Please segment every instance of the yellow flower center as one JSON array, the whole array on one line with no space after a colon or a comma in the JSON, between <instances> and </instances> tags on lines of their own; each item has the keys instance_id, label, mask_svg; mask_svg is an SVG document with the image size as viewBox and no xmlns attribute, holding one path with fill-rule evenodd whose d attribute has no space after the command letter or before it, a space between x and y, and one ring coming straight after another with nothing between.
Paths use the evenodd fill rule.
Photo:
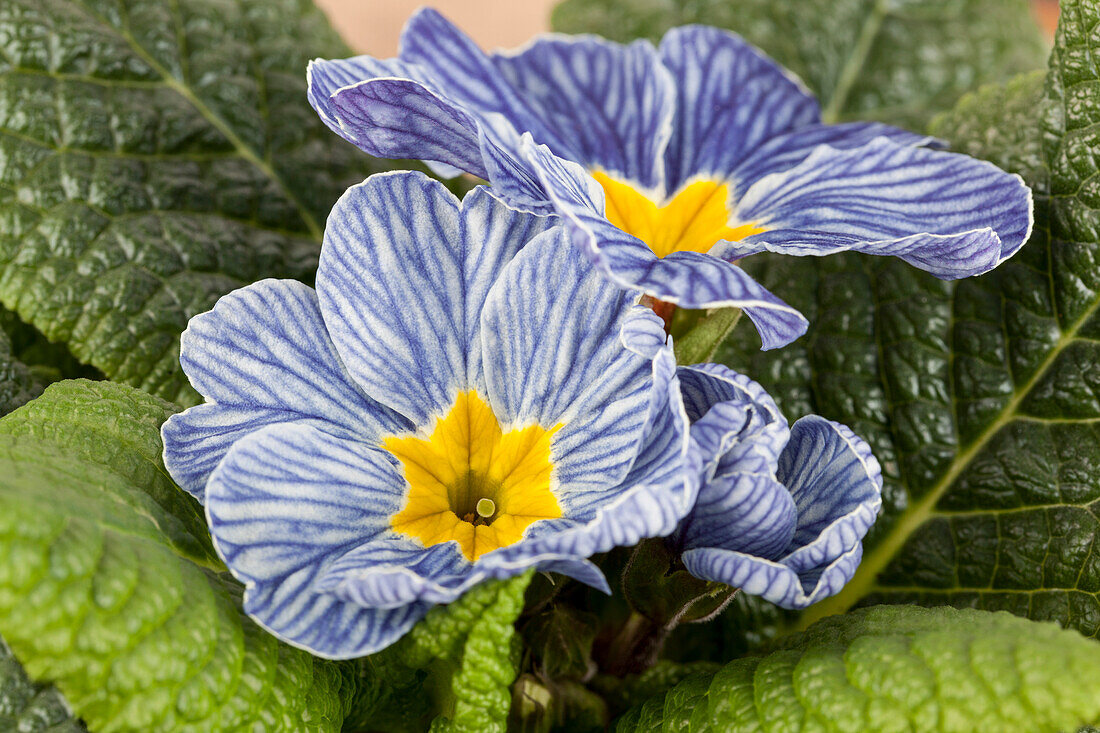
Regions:
<instances>
[{"instance_id":1,"label":"yellow flower center","mask_svg":"<svg viewBox=\"0 0 1100 733\"><path fill-rule=\"evenodd\" d=\"M383 439L383 446L401 462L409 488L406 506L391 518L393 530L420 540L426 547L456 539L465 557L472 562L487 553L519 541L532 522L562 517L562 511L551 489L550 440L561 424L547 430L537 425L503 432L494 413L474 390L460 393L447 415L437 419L428 438L392 436Z\"/></svg>"},{"instance_id":2,"label":"yellow flower center","mask_svg":"<svg viewBox=\"0 0 1100 733\"><path fill-rule=\"evenodd\" d=\"M604 189L606 203L605 215L613 225L645 242L659 258L675 252L686 251L705 253L720 240L737 241L767 230L752 223L733 223L733 213L727 205L731 187L728 183L714 180L697 180L686 185L661 205L628 183L615 179L600 171L591 173Z\"/></svg>"}]
</instances>

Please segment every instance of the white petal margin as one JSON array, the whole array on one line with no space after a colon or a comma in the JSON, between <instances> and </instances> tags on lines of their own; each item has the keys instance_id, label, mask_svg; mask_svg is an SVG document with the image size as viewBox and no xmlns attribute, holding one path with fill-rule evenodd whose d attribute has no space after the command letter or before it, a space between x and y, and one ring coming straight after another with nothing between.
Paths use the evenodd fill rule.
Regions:
<instances>
[{"instance_id":1,"label":"white petal margin","mask_svg":"<svg viewBox=\"0 0 1100 733\"><path fill-rule=\"evenodd\" d=\"M651 360L623 347L619 331L639 295L608 286L582 255L570 245L559 227L534 239L515 257L489 293L482 316L481 340L489 402L501 423L517 427L536 424L548 429L561 425L551 440L552 487L567 517L577 498L590 492L601 492L621 481L634 462L643 435L652 381Z\"/></svg>"},{"instance_id":2,"label":"white petal margin","mask_svg":"<svg viewBox=\"0 0 1100 733\"><path fill-rule=\"evenodd\" d=\"M339 598L363 606L381 608L396 608L412 603L448 604L456 600L474 586L487 580L508 578L532 568L567 575L607 593L608 583L599 568L585 558L553 554L517 553L507 562L486 563L484 558L473 565L466 561L457 549L457 543L449 542L427 548L418 546L406 539L394 535L388 539L372 542L356 549L339 558L326 568L316 587Z\"/></svg>"},{"instance_id":3,"label":"white petal margin","mask_svg":"<svg viewBox=\"0 0 1100 733\"><path fill-rule=\"evenodd\" d=\"M781 457L777 478L787 486L799 512L798 522L792 542L782 557L770 559L747 553L711 547L696 547L683 552L682 559L689 572L699 577L739 587L746 593L760 596L784 608L800 609L838 592L854 573L862 556L862 539L873 522L881 505L881 470L866 444L845 427L816 416L810 416L797 421L791 428L791 438Z\"/></svg>"},{"instance_id":4,"label":"white petal margin","mask_svg":"<svg viewBox=\"0 0 1100 733\"><path fill-rule=\"evenodd\" d=\"M822 145L794 168L765 176L752 185L737 204L737 217L760 225L767 231L722 247L724 257L741 257L767 250L792 255L825 255L847 250L898 257L941 278L953 279L980 274L994 268L1026 243L1033 223L1031 192L1019 176L1008 174L992 164L963 155L903 145L879 136L860 148L838 149Z\"/></svg>"},{"instance_id":5,"label":"white petal margin","mask_svg":"<svg viewBox=\"0 0 1100 733\"><path fill-rule=\"evenodd\" d=\"M317 290L325 321L336 347L353 378L366 392L423 427L450 408L457 392L481 384L480 351L472 345L477 341L481 304L503 267L530 239L553 224L548 219L515 212L494 199L484 187L471 193L463 205L442 184L416 172L396 172L373 176L347 191L335 206L328 220L317 276Z\"/></svg>"},{"instance_id":6,"label":"white petal margin","mask_svg":"<svg viewBox=\"0 0 1100 733\"><path fill-rule=\"evenodd\" d=\"M407 427L403 418L369 398L348 374L326 330L313 289L295 280L263 280L223 296L211 311L193 317L181 338L181 365L194 387L208 402L170 417L162 427L165 466L180 486L202 500L209 474L236 440L267 425L282 422L307 421L331 433L366 440Z\"/></svg>"},{"instance_id":7,"label":"white petal margin","mask_svg":"<svg viewBox=\"0 0 1100 733\"><path fill-rule=\"evenodd\" d=\"M368 654L390 645L423 616L430 604L416 603L390 609L365 608L316 589L326 567L349 550L366 544L388 531L390 515L401 507L406 483L388 456L370 445L334 437L304 424L271 425L237 442L212 474L207 491L206 514L216 549L234 576L245 584L244 609L253 619L282 640L328 658L349 658Z\"/></svg>"},{"instance_id":8,"label":"white petal margin","mask_svg":"<svg viewBox=\"0 0 1100 733\"><path fill-rule=\"evenodd\" d=\"M769 292L740 268L717 258L693 252L677 252L659 259L645 243L615 227L604 216L604 197L597 183L578 166L555 156L544 146L537 145L526 135L522 146L524 158L537 173L542 185L569 234L570 239L600 271L603 276L621 288L640 291L664 301L689 308L737 307L743 309L756 326L765 350L788 344L806 332L808 322L799 312Z\"/></svg>"}]
</instances>

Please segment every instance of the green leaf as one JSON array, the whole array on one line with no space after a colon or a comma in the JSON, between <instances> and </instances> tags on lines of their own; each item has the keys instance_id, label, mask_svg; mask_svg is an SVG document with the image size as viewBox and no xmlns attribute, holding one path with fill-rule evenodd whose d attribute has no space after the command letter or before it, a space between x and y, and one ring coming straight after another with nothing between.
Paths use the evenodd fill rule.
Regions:
<instances>
[{"instance_id":1,"label":"green leaf","mask_svg":"<svg viewBox=\"0 0 1100 733\"><path fill-rule=\"evenodd\" d=\"M1046 88L1034 74L965 98L956 111L938 120L936 130L960 149L990 159L1028 177L1036 193L1036 230L1022 251L989 275L952 284L937 281L897 261L851 255L821 260L766 257L745 266L811 318L811 332L791 348L773 355L754 352L749 336L728 343L723 359L765 383L791 417L814 411L846 423L870 441L885 470L884 512L867 540L863 563L842 593L810 608L801 624L864 602L914 602L1004 609L1033 618L1057 620L1094 637L1100 630L1100 565L1093 550L1098 528L1094 504L1100 496L1100 384L1095 367L1100 360L1100 233L1096 194L1100 75L1089 45L1089 33L1100 21L1100 9L1094 3L1068 2L1062 4L1063 21Z\"/></svg>"},{"instance_id":2,"label":"green leaf","mask_svg":"<svg viewBox=\"0 0 1100 733\"><path fill-rule=\"evenodd\" d=\"M735 30L802 78L821 99L826 119L878 119L920 130L935 111L948 109L962 94L980 84L1001 80L1043 66L1044 46L1026 0L741 0L565 0L553 10L552 25L561 32L593 32L620 41L643 37L656 41L671 27L694 22Z\"/></svg>"},{"instance_id":3,"label":"green leaf","mask_svg":"<svg viewBox=\"0 0 1100 733\"><path fill-rule=\"evenodd\" d=\"M510 706L510 687L516 676L519 639L513 627L524 605L524 592L533 575L530 571L510 579L479 584L452 604L436 607L395 645L362 660L360 690L347 723L347 730L420 731L430 723L432 731L503 731Z\"/></svg>"},{"instance_id":4,"label":"green leaf","mask_svg":"<svg viewBox=\"0 0 1100 733\"><path fill-rule=\"evenodd\" d=\"M40 394L43 388L41 381L28 367L17 358L9 335L0 327L0 417L21 406Z\"/></svg>"},{"instance_id":5,"label":"green leaf","mask_svg":"<svg viewBox=\"0 0 1100 733\"><path fill-rule=\"evenodd\" d=\"M1 638L0 640L0 729L22 733L86 733L85 727L73 717L67 703L53 686L37 684L31 681Z\"/></svg>"},{"instance_id":6,"label":"green leaf","mask_svg":"<svg viewBox=\"0 0 1100 733\"><path fill-rule=\"evenodd\" d=\"M1100 683L1100 645L1054 624L1028 621L1007 614L965 610L880 606L824 620L803 633L786 638L777 650L765 656L735 660L713 675L695 675L630 712L619 721L616 731L764 731L961 731L994 730L1069 731L1100 717L1100 699L1094 693Z\"/></svg>"},{"instance_id":7,"label":"green leaf","mask_svg":"<svg viewBox=\"0 0 1100 733\"><path fill-rule=\"evenodd\" d=\"M81 381L52 385L43 396L0 421L0 631L33 679L54 683L92 730L216 731L241 729L339 731L353 684L345 666L321 660L277 641L242 614L240 585L218 570L195 503L168 480L159 461L161 446L157 426L174 408L150 395L116 383Z\"/></svg>"},{"instance_id":8,"label":"green leaf","mask_svg":"<svg viewBox=\"0 0 1100 733\"><path fill-rule=\"evenodd\" d=\"M263 277L310 277L328 209L344 189L378 167L324 127L305 100L305 70L311 56L347 53L310 0L6 0L0 7L0 302L54 341L66 344L75 356L113 378L176 401L196 401L178 366L178 337L191 315L209 309L221 294Z\"/></svg>"},{"instance_id":9,"label":"green leaf","mask_svg":"<svg viewBox=\"0 0 1100 733\"><path fill-rule=\"evenodd\" d=\"M524 637L531 652L535 657L538 669L544 677L554 679L568 677L579 679L586 678L594 669L595 664L592 658L592 649L600 619L594 615L576 610L565 604L555 604L535 616L524 627Z\"/></svg>"}]
</instances>

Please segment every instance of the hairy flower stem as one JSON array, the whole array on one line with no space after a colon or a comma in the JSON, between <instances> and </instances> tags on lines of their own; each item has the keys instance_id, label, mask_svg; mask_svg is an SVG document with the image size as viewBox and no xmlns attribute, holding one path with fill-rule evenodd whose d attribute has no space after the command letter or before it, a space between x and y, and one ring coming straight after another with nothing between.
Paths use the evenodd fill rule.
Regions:
<instances>
[{"instance_id":1,"label":"hairy flower stem","mask_svg":"<svg viewBox=\"0 0 1100 733\"><path fill-rule=\"evenodd\" d=\"M601 669L609 674L618 675L642 672L656 663L670 634L682 623L700 623L713 619L725 608L739 590L729 586L696 578L685 570L663 539L646 540L635 547L622 573L622 591L631 609L631 614L606 647Z\"/></svg>"}]
</instances>

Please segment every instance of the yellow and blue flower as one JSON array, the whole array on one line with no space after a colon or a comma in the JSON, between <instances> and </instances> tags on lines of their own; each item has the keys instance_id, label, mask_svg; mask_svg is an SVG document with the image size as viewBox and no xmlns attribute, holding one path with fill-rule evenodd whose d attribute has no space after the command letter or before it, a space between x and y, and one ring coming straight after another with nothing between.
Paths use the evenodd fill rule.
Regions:
<instances>
[{"instance_id":1,"label":"yellow and blue flower","mask_svg":"<svg viewBox=\"0 0 1100 733\"><path fill-rule=\"evenodd\" d=\"M191 321L181 340L181 363L205 403L170 418L163 428L165 466L180 485L204 502L215 546L231 572L246 584L245 611L276 636L321 656L339 658L367 655L395 641L433 605L451 602L475 584L536 568L563 573L607 591L607 582L590 555L672 532L695 500L698 461L672 357L657 316L635 303L639 295L609 287L549 218L517 212L480 187L460 203L440 184L416 172L378 175L347 191L328 218L315 289L294 281L266 280L237 290Z\"/></svg>"},{"instance_id":2,"label":"yellow and blue flower","mask_svg":"<svg viewBox=\"0 0 1100 733\"><path fill-rule=\"evenodd\" d=\"M698 577L731 585L787 608L800 609L838 592L850 580L862 559L862 539L872 525L881 505L881 470L868 445L847 427L811 414L789 426L770 396L757 383L720 365L707 364L678 368L693 440L702 457L702 482L695 507L670 539L687 570Z\"/></svg>"},{"instance_id":3,"label":"yellow and blue flower","mask_svg":"<svg viewBox=\"0 0 1100 733\"><path fill-rule=\"evenodd\" d=\"M422 10L406 26L398 59L380 60L366 56L312 63L309 74L310 101L330 127L374 156L424 159L442 175L465 171L489 180L501 196L523 210L562 216L573 240L612 282L688 308L737 306L754 320L766 349L781 345L804 333L806 320L732 264L740 258L767 250L796 255L823 255L845 250L896 256L945 280L985 273L1020 249L1032 227L1032 197L1021 179L984 162L939 150L931 138L877 123L822 124L818 103L800 82L738 36L712 27L688 26L671 30L657 47L643 40L622 46L596 37L548 35L513 53L486 54L434 10Z\"/></svg>"}]
</instances>

